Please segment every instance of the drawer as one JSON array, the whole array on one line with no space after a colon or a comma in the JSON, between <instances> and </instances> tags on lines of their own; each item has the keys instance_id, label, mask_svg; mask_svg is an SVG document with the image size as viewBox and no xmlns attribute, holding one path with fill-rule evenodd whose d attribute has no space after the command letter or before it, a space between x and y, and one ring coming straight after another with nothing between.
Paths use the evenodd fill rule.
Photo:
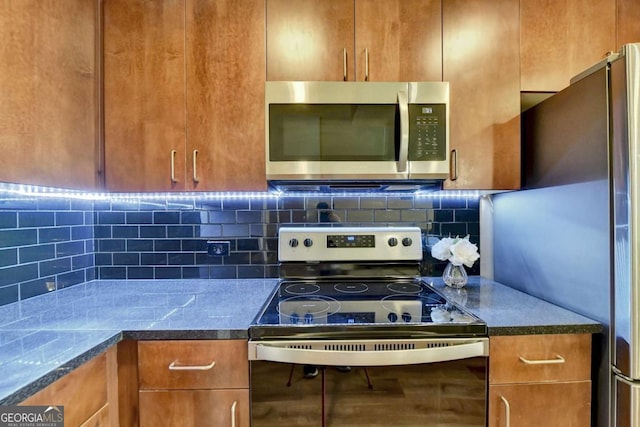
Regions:
<instances>
[{"instance_id":1,"label":"drawer","mask_svg":"<svg viewBox=\"0 0 640 427\"><path fill-rule=\"evenodd\" d=\"M230 388L249 388L247 342L243 340L198 340L188 341L173 340L169 341L138 341L138 353L139 383L140 389L207 389Z\"/></svg>"},{"instance_id":2,"label":"drawer","mask_svg":"<svg viewBox=\"0 0 640 427\"><path fill-rule=\"evenodd\" d=\"M558 381L571 381L590 380L591 374L591 348L592 336L588 334L556 334L551 335L495 336L490 338L489 376L489 384Z\"/></svg>"}]
</instances>

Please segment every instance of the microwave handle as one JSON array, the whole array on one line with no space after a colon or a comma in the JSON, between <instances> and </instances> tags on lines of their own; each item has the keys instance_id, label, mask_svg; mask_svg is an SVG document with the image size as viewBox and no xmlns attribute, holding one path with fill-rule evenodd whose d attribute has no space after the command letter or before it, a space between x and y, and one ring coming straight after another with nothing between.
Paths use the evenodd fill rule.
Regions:
<instances>
[{"instance_id":1,"label":"microwave handle","mask_svg":"<svg viewBox=\"0 0 640 427\"><path fill-rule=\"evenodd\" d=\"M406 172L407 170L409 139L409 122L408 103L407 92L399 91L397 95L400 117L400 141L399 158L397 164L397 172Z\"/></svg>"}]
</instances>

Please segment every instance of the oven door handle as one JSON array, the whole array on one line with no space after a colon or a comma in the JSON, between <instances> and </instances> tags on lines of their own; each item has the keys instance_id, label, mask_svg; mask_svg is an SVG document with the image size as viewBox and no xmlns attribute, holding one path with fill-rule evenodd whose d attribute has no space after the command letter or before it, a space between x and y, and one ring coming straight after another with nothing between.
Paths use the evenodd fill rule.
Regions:
<instances>
[{"instance_id":1,"label":"oven door handle","mask_svg":"<svg viewBox=\"0 0 640 427\"><path fill-rule=\"evenodd\" d=\"M488 340L485 338L447 346L412 349L390 350L337 350L331 349L323 350L304 348L290 348L284 347L282 342L271 343L267 342L250 342L249 359L254 360L299 364L305 364L327 366L387 366L432 363L478 357L488 357ZM350 342L345 342L344 346L348 346Z\"/></svg>"}]
</instances>

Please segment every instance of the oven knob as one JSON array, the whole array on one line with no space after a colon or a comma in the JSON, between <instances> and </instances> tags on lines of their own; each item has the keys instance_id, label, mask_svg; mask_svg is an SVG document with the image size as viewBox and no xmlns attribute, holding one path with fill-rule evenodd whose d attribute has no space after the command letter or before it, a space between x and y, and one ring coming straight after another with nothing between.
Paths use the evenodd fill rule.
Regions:
<instances>
[{"instance_id":1,"label":"oven knob","mask_svg":"<svg viewBox=\"0 0 640 427\"><path fill-rule=\"evenodd\" d=\"M398 317L396 313L392 312L391 311L388 315L388 320L393 323L395 323L397 321Z\"/></svg>"},{"instance_id":2,"label":"oven knob","mask_svg":"<svg viewBox=\"0 0 640 427\"><path fill-rule=\"evenodd\" d=\"M397 238L393 237L392 237L388 239L388 245L392 247L395 247L398 243L398 242Z\"/></svg>"},{"instance_id":3,"label":"oven knob","mask_svg":"<svg viewBox=\"0 0 640 427\"><path fill-rule=\"evenodd\" d=\"M304 320L306 324L310 324L313 323L314 317L315 316L311 313L306 313L304 317Z\"/></svg>"},{"instance_id":4,"label":"oven knob","mask_svg":"<svg viewBox=\"0 0 640 427\"><path fill-rule=\"evenodd\" d=\"M314 244L313 243L312 239L308 238L306 238L303 243L305 247L310 247Z\"/></svg>"},{"instance_id":5,"label":"oven knob","mask_svg":"<svg viewBox=\"0 0 640 427\"><path fill-rule=\"evenodd\" d=\"M289 242L289 246L294 248L298 246L298 240L295 238L291 238Z\"/></svg>"},{"instance_id":6,"label":"oven knob","mask_svg":"<svg viewBox=\"0 0 640 427\"><path fill-rule=\"evenodd\" d=\"M402 314L402 318L405 323L406 323L410 322L412 317L411 314L405 312L405 313Z\"/></svg>"},{"instance_id":7,"label":"oven knob","mask_svg":"<svg viewBox=\"0 0 640 427\"><path fill-rule=\"evenodd\" d=\"M408 237L406 237L402 239L402 242L403 246L407 247L412 245L412 239Z\"/></svg>"},{"instance_id":8,"label":"oven knob","mask_svg":"<svg viewBox=\"0 0 640 427\"><path fill-rule=\"evenodd\" d=\"M292 324L297 324L299 321L299 315L297 313L293 313L289 316L290 318L291 325Z\"/></svg>"}]
</instances>

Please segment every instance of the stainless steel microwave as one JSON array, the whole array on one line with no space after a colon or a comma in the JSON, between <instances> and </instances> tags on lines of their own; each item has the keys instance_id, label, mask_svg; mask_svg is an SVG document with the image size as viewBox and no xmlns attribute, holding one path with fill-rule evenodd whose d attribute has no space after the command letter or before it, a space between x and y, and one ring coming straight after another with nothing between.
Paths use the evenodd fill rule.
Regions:
<instances>
[{"instance_id":1,"label":"stainless steel microwave","mask_svg":"<svg viewBox=\"0 0 640 427\"><path fill-rule=\"evenodd\" d=\"M403 186L419 185L423 183L440 183L449 176L449 82L306 82L300 81L284 82L266 81L266 179L273 184L314 187L318 184L360 188L385 184Z\"/></svg>"}]
</instances>

